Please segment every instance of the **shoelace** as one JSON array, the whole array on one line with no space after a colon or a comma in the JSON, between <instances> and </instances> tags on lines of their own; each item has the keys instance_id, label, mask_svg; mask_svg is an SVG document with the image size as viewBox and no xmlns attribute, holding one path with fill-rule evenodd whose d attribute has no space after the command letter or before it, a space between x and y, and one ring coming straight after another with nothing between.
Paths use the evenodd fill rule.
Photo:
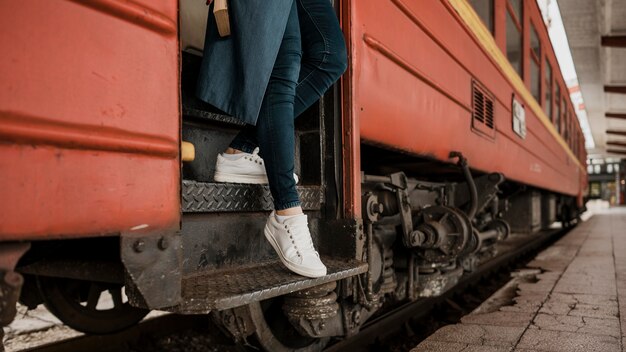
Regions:
<instances>
[{"instance_id":1,"label":"shoelace","mask_svg":"<svg viewBox=\"0 0 626 352\"><path fill-rule=\"evenodd\" d=\"M257 146L251 154L244 156L244 159L246 159L254 162L258 164L263 165L263 159L258 155L259 151L259 149Z\"/></svg>"},{"instance_id":2,"label":"shoelace","mask_svg":"<svg viewBox=\"0 0 626 352\"><path fill-rule=\"evenodd\" d=\"M303 252L307 252L311 251L319 257L319 255L315 249L310 235L308 236L302 234L308 232L308 224L305 222L301 223L297 223L293 225L284 225L287 232L291 241L294 246L299 257L301 257ZM302 235L299 236L293 235L297 233Z\"/></svg>"}]
</instances>

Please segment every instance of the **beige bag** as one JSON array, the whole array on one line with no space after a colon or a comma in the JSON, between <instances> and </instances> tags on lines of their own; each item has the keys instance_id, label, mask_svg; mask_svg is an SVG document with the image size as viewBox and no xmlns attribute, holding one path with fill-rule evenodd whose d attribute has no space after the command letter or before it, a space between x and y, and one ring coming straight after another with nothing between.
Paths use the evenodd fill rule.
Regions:
<instances>
[{"instance_id":1,"label":"beige bag","mask_svg":"<svg viewBox=\"0 0 626 352\"><path fill-rule=\"evenodd\" d=\"M216 20L218 31L220 36L223 37L229 36L231 32L230 29L230 25L227 0L215 0L214 8L213 12Z\"/></svg>"}]
</instances>

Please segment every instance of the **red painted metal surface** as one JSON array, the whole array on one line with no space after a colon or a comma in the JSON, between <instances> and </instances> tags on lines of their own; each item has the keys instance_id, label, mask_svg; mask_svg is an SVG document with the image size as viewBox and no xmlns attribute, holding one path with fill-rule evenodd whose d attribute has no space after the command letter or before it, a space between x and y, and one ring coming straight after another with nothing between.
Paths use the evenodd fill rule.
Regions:
<instances>
[{"instance_id":1,"label":"red painted metal surface","mask_svg":"<svg viewBox=\"0 0 626 352\"><path fill-rule=\"evenodd\" d=\"M179 82L177 24L177 1L154 1L142 0L46 1L0 1L0 48L4 49L0 62L0 234L2 240L95 236L114 233L141 225L154 229L176 229L179 225L180 214L179 145Z\"/></svg>"},{"instance_id":2,"label":"red painted metal surface","mask_svg":"<svg viewBox=\"0 0 626 352\"><path fill-rule=\"evenodd\" d=\"M512 129L511 99L514 95L525 105L529 105L519 95L492 58L480 45L446 0L424 2L403 0L384 1L351 1L351 16L352 114L360 126L360 136L363 141L447 161L449 152L455 150L462 151L475 169L488 172L501 171L508 179L569 195L580 195L585 174L533 112L526 107L527 136L522 140ZM496 137L492 140L471 131L472 118L471 81L475 79L495 95L495 113ZM537 8L526 5L535 23L541 23ZM549 43L545 29L541 27L542 42ZM496 18L496 30L504 26ZM495 38L500 47L504 44L501 38ZM558 84L565 84L559 74ZM497 8L503 5L497 0ZM558 65L553 65L556 74Z\"/></svg>"},{"instance_id":3,"label":"red painted metal surface","mask_svg":"<svg viewBox=\"0 0 626 352\"><path fill-rule=\"evenodd\" d=\"M355 108L353 93L355 80L356 71L360 67L351 63L341 80L342 94L342 136L343 174L344 216L350 218L361 218L361 190L360 143L359 120L355 117L359 115ZM352 7L351 0L346 0L341 2L341 23L346 40L347 49L350 58L355 56L354 47L351 39L352 35Z\"/></svg>"},{"instance_id":4,"label":"red painted metal surface","mask_svg":"<svg viewBox=\"0 0 626 352\"><path fill-rule=\"evenodd\" d=\"M17 2L0 2L0 46L3 50L0 67L0 241L91 236L114 233L135 227L174 230L180 222L179 125L179 76L176 1L70 0L55 2L28 0ZM445 161L451 150L462 150L476 170L503 172L509 179L581 198L587 177L530 109L526 109L528 134L521 140L511 129L511 97L518 92L445 0L424 2L404 0L372 1L344 1L341 5L342 22L352 63L342 82L343 114L344 207L346 217L360 216L360 141L369 142ZM496 131L494 140L471 131L471 83L474 79L494 94ZM495 31L504 32L504 0L496 0ZM530 21L541 23L536 5L526 5L530 12L523 17L527 34ZM561 92L566 90L553 54L548 54ZM537 26L543 43L549 43L544 26ZM494 39L502 51L506 41L501 34ZM529 50L528 38L525 34L524 49Z\"/></svg>"}]
</instances>

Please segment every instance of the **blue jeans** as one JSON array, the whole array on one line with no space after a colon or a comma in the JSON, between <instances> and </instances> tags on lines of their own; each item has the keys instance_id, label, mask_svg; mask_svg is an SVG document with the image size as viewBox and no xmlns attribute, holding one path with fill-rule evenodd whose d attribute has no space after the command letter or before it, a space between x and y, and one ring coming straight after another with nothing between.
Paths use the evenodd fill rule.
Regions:
<instances>
[{"instance_id":1,"label":"blue jeans","mask_svg":"<svg viewBox=\"0 0 626 352\"><path fill-rule=\"evenodd\" d=\"M295 152L295 138L294 119L319 99L347 68L347 54L343 35L334 10L328 0L294 0L286 28L264 97L256 127L248 124L231 142L229 147L250 153L259 146L261 156L264 160L271 192L276 210L281 210L301 205L293 176Z\"/></svg>"}]
</instances>

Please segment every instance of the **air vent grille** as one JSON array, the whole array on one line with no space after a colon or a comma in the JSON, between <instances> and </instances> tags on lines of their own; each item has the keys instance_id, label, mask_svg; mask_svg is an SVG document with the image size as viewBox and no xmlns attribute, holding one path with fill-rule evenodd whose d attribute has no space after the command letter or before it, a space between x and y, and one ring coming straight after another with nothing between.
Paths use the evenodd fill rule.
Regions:
<instances>
[{"instance_id":1,"label":"air vent grille","mask_svg":"<svg viewBox=\"0 0 626 352\"><path fill-rule=\"evenodd\" d=\"M495 114L494 99L492 95L483 87L476 82L472 81L472 130L479 133L487 136L493 138L495 137L495 122L494 118Z\"/></svg>"}]
</instances>

